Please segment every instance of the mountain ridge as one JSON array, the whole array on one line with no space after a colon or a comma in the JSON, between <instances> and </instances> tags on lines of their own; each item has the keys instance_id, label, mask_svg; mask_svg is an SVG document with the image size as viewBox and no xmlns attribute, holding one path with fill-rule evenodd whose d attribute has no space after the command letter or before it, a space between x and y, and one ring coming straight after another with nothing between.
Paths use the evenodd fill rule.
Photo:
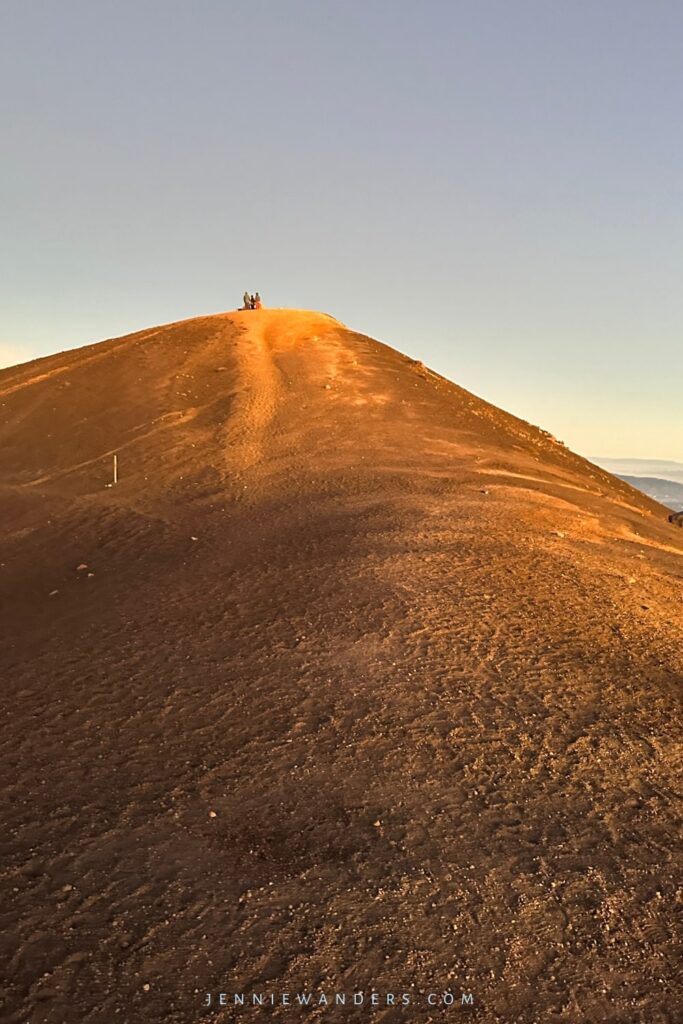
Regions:
<instances>
[{"instance_id":1,"label":"mountain ridge","mask_svg":"<svg viewBox=\"0 0 683 1024\"><path fill-rule=\"evenodd\" d=\"M623 475L619 477L634 487L641 490L666 507L676 510L683 506L683 484L663 478L644 476L633 476Z\"/></svg>"},{"instance_id":2,"label":"mountain ridge","mask_svg":"<svg viewBox=\"0 0 683 1024\"><path fill-rule=\"evenodd\" d=\"M346 331L340 323L326 314L314 314L307 311L277 310L264 310L233 314L217 314L212 317L195 317L144 330L118 338L113 338L78 349L72 349L50 355L0 371L0 393L6 397L15 391L71 372L79 372L89 364L117 354L130 354L132 346L147 346L172 333L192 331L202 325L236 323L243 329L250 327L249 317L259 316L261 325L274 317L280 320L323 318L318 323L331 324ZM613 484L615 477L605 472L596 471L594 464L573 453L544 430L500 409L473 395L423 365L420 361L394 353L405 362L401 369L409 367L424 380L453 389L461 396L468 396L467 401L478 405L477 415L494 412L509 428L518 430L520 434L515 440L531 441L543 449L544 456L557 456L560 463L580 464L604 484ZM47 373L30 374L25 381L20 378L31 368L47 369ZM346 333L357 338L365 337L354 332ZM631 492L630 497L635 498L636 492Z\"/></svg>"},{"instance_id":3,"label":"mountain ridge","mask_svg":"<svg viewBox=\"0 0 683 1024\"><path fill-rule=\"evenodd\" d=\"M675 793L680 772L681 592L683 539L659 504L569 451L544 432L466 392L410 358L319 313L263 310L194 318L0 371L0 492L6 525L0 571L6 639L0 651L5 874L2 885L10 957L5 1006L14 1019L97 1020L103 1016L179 1024L200 1015L206 992L410 991L413 1019L432 1020L428 992L471 990L486 1021L634 1019L665 1019L675 994L662 964L675 959L669 911L677 896ZM290 1007L269 1007L273 1020L290 1020Z\"/></svg>"},{"instance_id":4,"label":"mountain ridge","mask_svg":"<svg viewBox=\"0 0 683 1024\"><path fill-rule=\"evenodd\" d=\"M674 460L652 459L640 459L595 457L591 456L589 460L616 476L651 477L659 478L678 483L683 483L683 463Z\"/></svg>"}]
</instances>

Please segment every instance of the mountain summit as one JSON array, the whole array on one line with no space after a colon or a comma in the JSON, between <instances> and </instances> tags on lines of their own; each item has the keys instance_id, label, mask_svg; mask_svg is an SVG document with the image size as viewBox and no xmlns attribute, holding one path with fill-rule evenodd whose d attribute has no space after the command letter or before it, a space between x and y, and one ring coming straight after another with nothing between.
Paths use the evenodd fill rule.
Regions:
<instances>
[{"instance_id":1,"label":"mountain summit","mask_svg":"<svg viewBox=\"0 0 683 1024\"><path fill-rule=\"evenodd\" d=\"M676 962L669 917L678 890L673 868L678 839L673 810L681 732L674 699L683 674L681 603L683 538L659 504L565 448L549 434L481 400L417 362L321 313L256 309L169 324L0 371L0 495L3 505L3 645L4 911L10 965L6 1002L11 1020L92 1021L103 1019L179 1022L200 1018L207 993L274 993L273 1020L293 1019L281 993L347 994L331 1020L367 1019L368 1006L353 1009L351 993L376 989L385 1021L440 1019L430 995L471 993L486 1021L666 1020L673 1007L666 964Z\"/></svg>"}]
</instances>

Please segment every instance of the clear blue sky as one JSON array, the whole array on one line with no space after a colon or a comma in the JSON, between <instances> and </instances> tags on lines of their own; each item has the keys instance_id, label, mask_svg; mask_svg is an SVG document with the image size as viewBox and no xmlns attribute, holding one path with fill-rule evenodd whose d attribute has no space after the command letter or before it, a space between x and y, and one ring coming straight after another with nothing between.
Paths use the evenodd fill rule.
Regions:
<instances>
[{"instance_id":1,"label":"clear blue sky","mask_svg":"<svg viewBox=\"0 0 683 1024\"><path fill-rule=\"evenodd\" d=\"M260 290L267 305L325 309L356 329L393 344L491 401L546 427L583 454L683 459L683 60L683 4L675 0L371 0L0 0L0 353L6 364L172 320L235 307L245 288Z\"/></svg>"}]
</instances>

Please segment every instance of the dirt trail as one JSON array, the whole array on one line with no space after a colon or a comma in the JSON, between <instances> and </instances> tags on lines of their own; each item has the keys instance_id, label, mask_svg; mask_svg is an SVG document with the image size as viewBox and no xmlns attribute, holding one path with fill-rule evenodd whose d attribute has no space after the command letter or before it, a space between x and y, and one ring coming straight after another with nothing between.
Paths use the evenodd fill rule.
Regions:
<instances>
[{"instance_id":1,"label":"dirt trail","mask_svg":"<svg viewBox=\"0 0 683 1024\"><path fill-rule=\"evenodd\" d=\"M319 313L265 310L195 318L0 372L0 490L5 528L0 559L2 613L0 770L3 778L2 888L3 1018L14 1024L292 1020L421 1024L465 1015L485 1024L663 1024L681 1019L680 944L674 913L681 900L680 829L683 532L669 525L663 508L564 448L542 431L478 399L415 361ZM202 1007L207 993L347 993L346 1007ZM353 1007L352 992L380 992L381 1008ZM119 453L120 483L110 488L112 453ZM405 992L411 1006L387 1005L387 995ZM427 1000L454 991L456 1007ZM460 1008L461 992L473 994L474 1006Z\"/></svg>"},{"instance_id":2,"label":"dirt trail","mask_svg":"<svg viewBox=\"0 0 683 1024\"><path fill-rule=\"evenodd\" d=\"M232 415L226 429L226 459L230 470L246 469L260 460L267 430L276 412L280 392L279 375L273 359L273 354L266 342L263 318L259 317L258 322L249 323L244 316L244 325L240 324L243 333L237 363L237 381L238 395Z\"/></svg>"},{"instance_id":3,"label":"dirt trail","mask_svg":"<svg viewBox=\"0 0 683 1024\"><path fill-rule=\"evenodd\" d=\"M279 361L281 355L305 347L307 353L299 368L305 372L315 365L324 367L329 376L333 373L339 343L333 344L329 337L330 325L338 323L323 315L303 312L293 319L291 310L263 310L231 314L229 321L241 331L236 368L237 397L226 431L226 457L230 470L242 471L256 465L261 460L272 422L286 398Z\"/></svg>"}]
</instances>

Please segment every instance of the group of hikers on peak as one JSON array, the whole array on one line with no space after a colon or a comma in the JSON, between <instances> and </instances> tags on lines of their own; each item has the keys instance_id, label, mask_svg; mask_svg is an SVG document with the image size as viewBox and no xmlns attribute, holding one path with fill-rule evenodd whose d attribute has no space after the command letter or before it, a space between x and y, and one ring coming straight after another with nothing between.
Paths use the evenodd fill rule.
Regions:
<instances>
[{"instance_id":1,"label":"group of hikers on peak","mask_svg":"<svg viewBox=\"0 0 683 1024\"><path fill-rule=\"evenodd\" d=\"M260 295L257 291L254 295L250 295L246 290L243 296L243 305L242 309L246 310L250 309L251 310L263 308Z\"/></svg>"}]
</instances>

